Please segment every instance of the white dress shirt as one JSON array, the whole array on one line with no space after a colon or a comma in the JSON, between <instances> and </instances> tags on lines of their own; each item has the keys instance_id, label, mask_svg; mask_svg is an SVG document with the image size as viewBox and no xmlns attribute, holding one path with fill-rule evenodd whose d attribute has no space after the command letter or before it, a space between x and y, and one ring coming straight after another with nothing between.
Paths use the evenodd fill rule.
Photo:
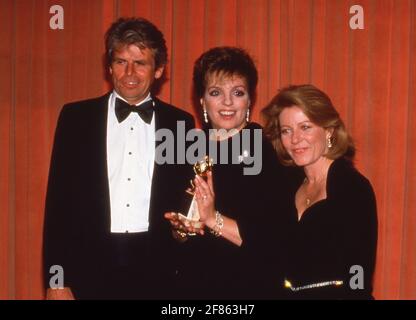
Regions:
<instances>
[{"instance_id":1,"label":"white dress shirt","mask_svg":"<svg viewBox=\"0 0 416 320\"><path fill-rule=\"evenodd\" d=\"M149 214L151 191L151 186L153 173L155 153L155 115L153 115L152 120L150 124L146 124L136 112L131 112L123 122L119 123L115 113L115 102L116 98L126 101L113 90L108 102L107 135L107 161L110 197L111 221L111 233L140 232L148 231L149 223ZM150 94L139 105L151 99Z\"/></svg>"}]
</instances>

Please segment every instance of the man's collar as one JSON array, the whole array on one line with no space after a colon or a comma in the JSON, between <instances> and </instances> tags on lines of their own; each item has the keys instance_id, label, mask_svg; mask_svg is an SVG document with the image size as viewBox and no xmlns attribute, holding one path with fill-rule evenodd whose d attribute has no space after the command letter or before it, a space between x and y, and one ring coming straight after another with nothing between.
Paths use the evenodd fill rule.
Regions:
<instances>
[{"instance_id":1,"label":"man's collar","mask_svg":"<svg viewBox=\"0 0 416 320\"><path fill-rule=\"evenodd\" d=\"M149 92L146 98L141 101L137 104L134 105L138 106L152 99L150 92ZM113 89L113 94L115 98L118 98L130 104L126 99L121 96L114 90Z\"/></svg>"}]
</instances>

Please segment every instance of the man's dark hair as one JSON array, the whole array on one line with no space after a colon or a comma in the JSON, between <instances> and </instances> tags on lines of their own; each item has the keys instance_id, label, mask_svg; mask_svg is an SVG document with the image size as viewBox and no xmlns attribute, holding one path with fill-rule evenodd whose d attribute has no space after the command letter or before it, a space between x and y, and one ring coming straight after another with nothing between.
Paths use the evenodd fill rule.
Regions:
<instances>
[{"instance_id":1,"label":"man's dark hair","mask_svg":"<svg viewBox=\"0 0 416 320\"><path fill-rule=\"evenodd\" d=\"M153 51L155 62L155 67L158 68L165 65L167 62L167 51L166 42L162 33L156 26L149 21L143 18L120 18L115 22L113 23L106 33L105 37L106 57L107 65L111 65L113 58L114 51L118 49L121 46L134 44L135 45L142 49L147 48Z\"/></svg>"}]
</instances>

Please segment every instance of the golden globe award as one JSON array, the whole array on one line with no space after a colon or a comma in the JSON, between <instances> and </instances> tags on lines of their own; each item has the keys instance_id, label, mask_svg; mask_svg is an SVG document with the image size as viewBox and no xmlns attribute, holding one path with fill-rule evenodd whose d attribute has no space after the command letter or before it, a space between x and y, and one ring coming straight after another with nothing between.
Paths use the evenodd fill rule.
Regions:
<instances>
[{"instance_id":1,"label":"golden globe award","mask_svg":"<svg viewBox=\"0 0 416 320\"><path fill-rule=\"evenodd\" d=\"M200 217L197 204L195 197L195 187L192 180L190 181L191 187L186 190L187 193L192 196L192 200L188 212L186 216L180 213L178 215L179 219L183 222L185 226L191 226L198 228L201 226ZM195 174L201 177L207 182L207 176L208 172L212 171L213 161L206 155L202 160L198 161L193 167ZM194 234L188 234L191 235L196 235Z\"/></svg>"}]
</instances>

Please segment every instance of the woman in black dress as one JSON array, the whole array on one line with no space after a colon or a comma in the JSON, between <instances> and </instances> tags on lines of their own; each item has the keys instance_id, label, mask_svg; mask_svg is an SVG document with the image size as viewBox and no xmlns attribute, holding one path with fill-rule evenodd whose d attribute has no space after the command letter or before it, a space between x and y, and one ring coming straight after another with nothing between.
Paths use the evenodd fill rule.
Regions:
<instances>
[{"instance_id":1,"label":"woman in black dress","mask_svg":"<svg viewBox=\"0 0 416 320\"><path fill-rule=\"evenodd\" d=\"M284 167L280 165L273 147L268 140L263 137L261 126L249 121L250 107L253 101L257 82L257 70L250 56L242 49L231 47L218 47L205 52L195 63L193 76L195 92L202 106L207 140L207 154L215 162L206 182L197 176L194 181L196 188L195 195L203 228L188 227L181 224L176 214L170 213L165 215L184 237L189 238L183 245L183 285L186 289L184 298L230 299L253 298L269 298L279 282L283 281L282 260L277 267L271 262L276 250L282 253L285 247L283 235L289 218L287 197L283 185L285 181ZM265 276L272 272L271 267L277 279L274 284ZM194 237L186 236L187 232L195 232L200 236ZM278 242L270 246L264 245L272 241ZM278 241L273 239L278 234Z\"/></svg>"},{"instance_id":2,"label":"woman in black dress","mask_svg":"<svg viewBox=\"0 0 416 320\"><path fill-rule=\"evenodd\" d=\"M355 169L352 162L355 150L352 140L330 99L325 93L310 84L283 88L263 111L267 121L266 128L267 134L273 142L282 163L302 167L304 171L304 176L294 182L291 194L294 225L289 253L289 267L286 273L285 285L289 298L298 299L372 299L372 279L375 265L377 234L377 217L375 196L369 181Z\"/></svg>"}]
</instances>

